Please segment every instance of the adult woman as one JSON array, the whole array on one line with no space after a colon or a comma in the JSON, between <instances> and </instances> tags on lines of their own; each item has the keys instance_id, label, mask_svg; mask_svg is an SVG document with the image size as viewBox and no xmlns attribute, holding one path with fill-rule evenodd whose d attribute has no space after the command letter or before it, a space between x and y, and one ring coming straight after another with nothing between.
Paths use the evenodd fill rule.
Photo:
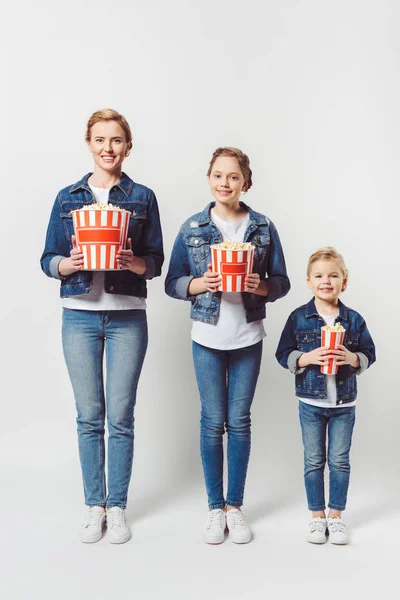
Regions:
<instances>
[{"instance_id":1,"label":"adult woman","mask_svg":"<svg viewBox=\"0 0 400 600\"><path fill-rule=\"evenodd\" d=\"M133 182L122 170L123 161L128 156L132 146L131 130L125 118L114 110L106 109L93 113L87 124L86 141L94 160L93 172L86 175L78 182L60 191L56 198L50 218L41 264L46 275L61 280L61 296L63 300L63 351L76 400L79 450L86 504L89 508L80 536L81 542L95 542L101 539L106 521L110 543L124 543L132 536L124 518L133 459L134 413L137 386L147 347L146 296L146 280L160 275L163 258L162 236L157 203L154 193L148 188ZM83 255L77 246L73 230L71 211L96 202L113 204L130 212L127 248L119 252L117 256L121 270L105 272L82 271ZM106 415L108 426L108 474L106 487L104 428ZM106 357L106 390L103 383L103 353Z\"/></svg>"},{"instance_id":2,"label":"adult woman","mask_svg":"<svg viewBox=\"0 0 400 600\"><path fill-rule=\"evenodd\" d=\"M175 298L191 301L193 357L201 403L201 452L209 509L208 518L203 537L205 543L218 544L224 540L224 529L228 526L230 539L236 543L248 543L252 535L241 513L246 475L250 451L250 411L260 368L264 333L265 302L272 302L286 294L290 287L279 237L275 227L268 218L254 211L239 199L252 185L252 173L247 155L235 147L217 148L213 154L207 174L210 190L216 201L207 205L203 211L192 216L183 224L174 244L165 285L167 294ZM250 242L255 246L253 273L246 276L244 293L219 292L220 274L211 272L210 245L223 241ZM228 434L228 491L225 499L223 488L223 454L222 437L226 427Z\"/></svg>"}]
</instances>

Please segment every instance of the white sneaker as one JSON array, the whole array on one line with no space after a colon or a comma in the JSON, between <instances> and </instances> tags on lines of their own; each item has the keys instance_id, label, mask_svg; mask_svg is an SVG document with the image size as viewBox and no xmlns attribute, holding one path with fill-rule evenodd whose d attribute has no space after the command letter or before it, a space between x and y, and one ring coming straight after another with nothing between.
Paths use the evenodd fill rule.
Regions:
<instances>
[{"instance_id":1,"label":"white sneaker","mask_svg":"<svg viewBox=\"0 0 400 600\"><path fill-rule=\"evenodd\" d=\"M229 539L233 542L238 544L242 544L250 542L252 536L251 531L244 519L241 510L237 509L231 509L227 511L226 516L227 525L229 532Z\"/></svg>"},{"instance_id":2,"label":"white sneaker","mask_svg":"<svg viewBox=\"0 0 400 600\"><path fill-rule=\"evenodd\" d=\"M313 518L309 524L309 530L306 538L308 542L316 544L322 544L326 542L327 538L326 539L327 521L325 518L317 517Z\"/></svg>"},{"instance_id":3,"label":"white sneaker","mask_svg":"<svg viewBox=\"0 0 400 600\"><path fill-rule=\"evenodd\" d=\"M346 532L346 527L344 522L339 517L327 518L329 534L329 541L334 544L343 545L348 543L348 536Z\"/></svg>"},{"instance_id":4,"label":"white sneaker","mask_svg":"<svg viewBox=\"0 0 400 600\"><path fill-rule=\"evenodd\" d=\"M92 506L88 508L88 509L85 521L81 528L80 535L80 541L84 543L94 543L98 541L102 538L103 532L104 526L105 528L106 513L103 507L99 506Z\"/></svg>"},{"instance_id":5,"label":"white sneaker","mask_svg":"<svg viewBox=\"0 0 400 600\"><path fill-rule=\"evenodd\" d=\"M131 532L129 528L126 523L125 516L125 510L119 507L112 507L107 509L107 531L109 538L110 543L119 544L127 542L131 537Z\"/></svg>"},{"instance_id":6,"label":"white sneaker","mask_svg":"<svg viewBox=\"0 0 400 600\"><path fill-rule=\"evenodd\" d=\"M203 532L203 539L206 543L211 544L221 544L224 540L224 534L226 526L226 513L221 509L214 509L209 511L206 526Z\"/></svg>"}]
</instances>

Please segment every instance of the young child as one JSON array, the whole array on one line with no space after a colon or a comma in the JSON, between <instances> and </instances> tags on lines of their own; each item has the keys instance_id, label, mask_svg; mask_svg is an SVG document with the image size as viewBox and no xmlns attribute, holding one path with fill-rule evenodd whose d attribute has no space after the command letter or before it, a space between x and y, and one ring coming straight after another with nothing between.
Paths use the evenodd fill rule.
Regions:
<instances>
[{"instance_id":1,"label":"young child","mask_svg":"<svg viewBox=\"0 0 400 600\"><path fill-rule=\"evenodd\" d=\"M191 301L193 359L201 402L201 424L200 445L209 509L208 518L203 537L205 543L216 544L223 542L226 524L232 543L248 543L251 538L251 532L242 515L241 509L250 450L250 411L260 368L266 302L273 302L286 294L290 287L279 237L274 225L267 217L254 211L240 200L242 192L246 192L253 184L248 156L236 148L218 148L213 154L207 175L210 190L215 202L210 203L200 212L187 219L180 229L173 248L165 285L168 296ZM251 242L254 248L253 272L245 277L245 292L218 292L221 276L211 270L210 245L226 241L237 242ZM222 439L225 429L228 433L227 457L228 467L228 490L225 498L223 487L223 448Z\"/></svg>"},{"instance_id":2,"label":"young child","mask_svg":"<svg viewBox=\"0 0 400 600\"><path fill-rule=\"evenodd\" d=\"M360 314L345 306L338 297L347 287L348 273L342 256L332 247L318 249L310 258L307 270L307 283L315 296L308 303L296 309L289 317L282 333L276 354L279 363L296 375L295 381L296 395L299 399L299 411L304 449L304 476L308 505L312 515L306 540L320 545L325 542L328 529L330 543L348 544L346 529L341 516L346 506L350 472L349 454L354 423L357 388L356 376L366 370L375 360L375 347L364 320ZM321 346L321 327L340 323L345 330L344 343L332 350ZM329 511L326 519L325 511L324 476L325 464L327 459L329 467ZM324 375L320 368L327 364L330 358L334 358L338 367L337 375ZM328 433L328 443L326 448L326 434Z\"/></svg>"}]
</instances>

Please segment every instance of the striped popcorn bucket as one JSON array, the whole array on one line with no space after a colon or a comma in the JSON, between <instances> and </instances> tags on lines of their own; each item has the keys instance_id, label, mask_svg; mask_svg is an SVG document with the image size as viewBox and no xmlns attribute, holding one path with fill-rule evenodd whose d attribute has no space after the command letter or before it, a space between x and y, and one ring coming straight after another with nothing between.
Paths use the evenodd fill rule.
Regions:
<instances>
[{"instance_id":1,"label":"striped popcorn bucket","mask_svg":"<svg viewBox=\"0 0 400 600\"><path fill-rule=\"evenodd\" d=\"M336 349L339 344L343 344L345 332L340 332L328 331L322 328L321 329L321 346L329 346L330 349ZM338 367L336 363L336 359L329 359L328 364L324 366L321 366L321 372L325 374L337 374L338 370Z\"/></svg>"},{"instance_id":2,"label":"striped popcorn bucket","mask_svg":"<svg viewBox=\"0 0 400 600\"><path fill-rule=\"evenodd\" d=\"M116 257L119 250L125 248L129 224L130 212L123 210L80 210L72 211L73 222L77 244L83 253L84 259L83 270L97 270L101 271L110 270L118 270L119 268Z\"/></svg>"},{"instance_id":3,"label":"striped popcorn bucket","mask_svg":"<svg viewBox=\"0 0 400 600\"><path fill-rule=\"evenodd\" d=\"M216 248L211 244L212 271L218 273L222 278L222 282L217 291L226 292L244 292L245 275L252 272L254 252L254 247L248 250L225 250Z\"/></svg>"}]
</instances>

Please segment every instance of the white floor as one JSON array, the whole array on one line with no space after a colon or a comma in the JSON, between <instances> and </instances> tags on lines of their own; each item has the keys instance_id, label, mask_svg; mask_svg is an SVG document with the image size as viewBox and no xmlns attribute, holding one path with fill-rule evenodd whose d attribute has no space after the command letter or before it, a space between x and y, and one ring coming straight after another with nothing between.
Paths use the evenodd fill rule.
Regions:
<instances>
[{"instance_id":1,"label":"white floor","mask_svg":"<svg viewBox=\"0 0 400 600\"><path fill-rule=\"evenodd\" d=\"M241 546L231 544L227 538L221 546L208 546L202 542L201 533L205 518L204 492L200 481L195 481L190 489L156 490L152 481L135 490L133 484L127 513L133 534L131 541L121 546L110 545L106 536L97 544L87 545L79 543L77 534L84 512L75 468L68 467L62 479L59 473L21 473L32 490L47 488L46 502L27 492L12 499L2 510L2 530L3 536L0 587L1 597L5 600L89 599L174 598L217 600L241 598L300 598L319 597L345 600L378 593L385 597L394 598L398 575L398 540L400 529L400 514L395 504L396 498L380 497L379 492L364 494L359 485L352 497L352 504L360 509L346 511L346 521L352 533L351 544L343 548L331 545L315 546L304 541L308 518L303 496L290 500L284 490L286 482L282 482L282 497L265 494L265 499L256 496L256 480L248 484L245 515L255 535L250 544ZM6 480L4 489L13 489Z\"/></svg>"}]
</instances>

